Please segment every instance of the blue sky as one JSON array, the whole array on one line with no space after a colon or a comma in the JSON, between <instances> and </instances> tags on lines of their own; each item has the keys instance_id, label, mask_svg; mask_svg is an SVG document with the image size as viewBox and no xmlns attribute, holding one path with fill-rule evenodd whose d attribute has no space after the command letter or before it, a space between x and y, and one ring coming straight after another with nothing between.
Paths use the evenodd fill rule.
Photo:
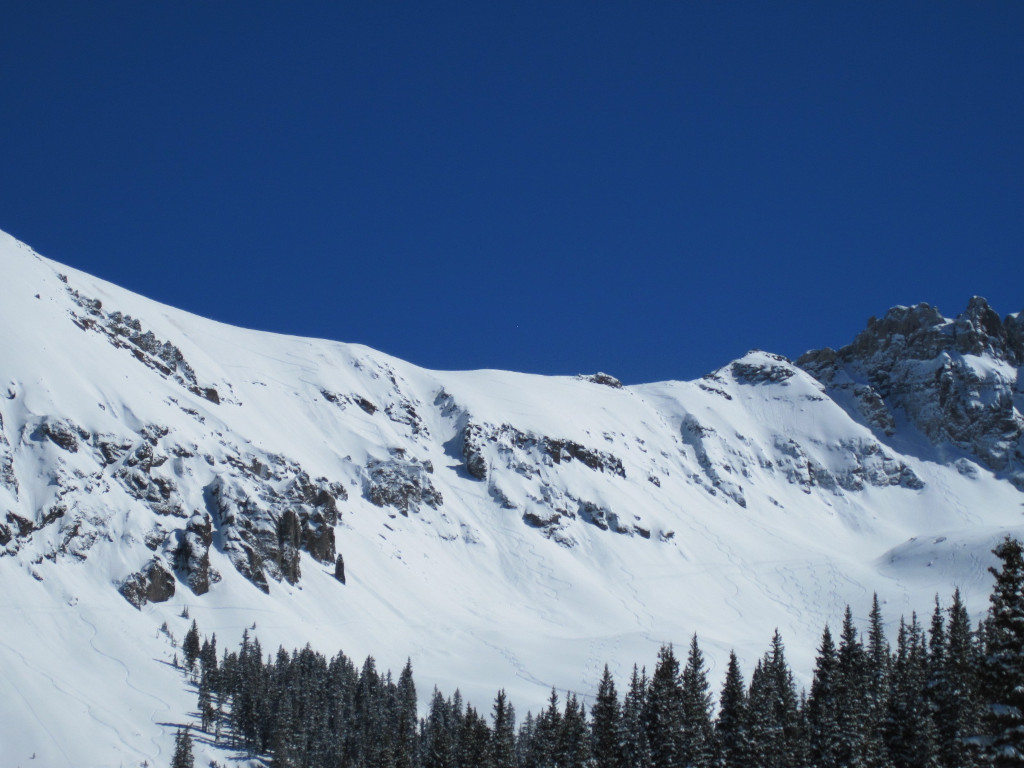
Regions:
<instances>
[{"instance_id":1,"label":"blue sky","mask_svg":"<svg viewBox=\"0 0 1024 768\"><path fill-rule=\"evenodd\" d=\"M955 316L978 293L1003 314L1024 309L1024 3L535 2L497 3L41 2L6 7L0 37L0 226L46 255L175 306L237 325L363 343L434 369L497 368L564 374L604 370L630 383L699 376L756 347L795 357L808 348L849 343L867 319L894 304L926 301Z\"/></svg>"}]
</instances>

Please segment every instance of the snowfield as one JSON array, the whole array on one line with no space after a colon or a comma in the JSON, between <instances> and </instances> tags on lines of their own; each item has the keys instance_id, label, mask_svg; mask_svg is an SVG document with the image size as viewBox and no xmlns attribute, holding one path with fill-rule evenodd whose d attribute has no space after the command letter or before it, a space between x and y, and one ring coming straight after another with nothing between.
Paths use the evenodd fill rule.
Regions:
<instances>
[{"instance_id":1,"label":"snowfield","mask_svg":"<svg viewBox=\"0 0 1024 768\"><path fill-rule=\"evenodd\" d=\"M795 671L807 684L823 624L838 625L848 602L862 626L876 590L891 627L912 611L929 614L937 592L945 603L957 585L975 616L986 609L992 546L1007 533L1024 532L1022 491L967 450L926 437L897 409L892 435L858 416L856 406L783 357L756 351L697 381L624 386L604 377L548 377L499 371L428 371L360 345L283 336L229 327L151 301L52 261L0 232L0 610L0 766L167 765L178 726L195 721L195 696L172 663L192 619L224 649L236 647L246 627L271 654L279 645L374 658L395 673L411 658L423 707L434 684L488 712L497 689L505 688L521 716L542 706L552 686L590 696L607 662L622 690L634 662L652 667L660 644L686 645L696 631L719 687L730 648L736 648L747 677L778 627ZM1020 369L981 354L969 361L980 380L1016 380L1015 414L1021 410ZM196 764L246 765L246 758L196 736ZM136 608L121 592L134 574L145 596ZM335 578L336 554L344 556L345 584Z\"/></svg>"}]
</instances>

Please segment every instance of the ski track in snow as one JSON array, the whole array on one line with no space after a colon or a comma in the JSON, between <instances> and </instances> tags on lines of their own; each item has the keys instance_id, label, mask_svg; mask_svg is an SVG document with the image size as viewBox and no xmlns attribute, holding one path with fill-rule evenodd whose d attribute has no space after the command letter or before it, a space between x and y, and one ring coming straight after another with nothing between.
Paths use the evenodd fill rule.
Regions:
<instances>
[{"instance_id":1,"label":"ski track in snow","mask_svg":"<svg viewBox=\"0 0 1024 768\"><path fill-rule=\"evenodd\" d=\"M59 751L70 768L77 768L77 763L68 755L61 742L54 734L44 717L40 716L32 700L16 687L11 686L15 692L24 703L27 711L31 713L33 719L48 736L54 747ZM49 680L56 690L63 692L56 683L53 677L29 662L25 656L8 644L0 641L0 645L20 658L24 666L37 672Z\"/></svg>"},{"instance_id":2,"label":"ski track in snow","mask_svg":"<svg viewBox=\"0 0 1024 768\"><path fill-rule=\"evenodd\" d=\"M150 711L150 721L160 729L159 734L155 734L149 738L154 745L156 757L160 757L163 752L160 737L165 732L162 723L156 716L158 711L170 712L174 710L170 703L156 695L135 685L131 678L131 670L121 659L100 649L96 643L98 631L94 623L87 618L84 613L78 612L78 618L90 628L92 632L89 643L93 650L99 655L111 660L123 669L125 685L135 691L157 702L160 706ZM129 749L135 749L121 739L125 746Z\"/></svg>"}]
</instances>

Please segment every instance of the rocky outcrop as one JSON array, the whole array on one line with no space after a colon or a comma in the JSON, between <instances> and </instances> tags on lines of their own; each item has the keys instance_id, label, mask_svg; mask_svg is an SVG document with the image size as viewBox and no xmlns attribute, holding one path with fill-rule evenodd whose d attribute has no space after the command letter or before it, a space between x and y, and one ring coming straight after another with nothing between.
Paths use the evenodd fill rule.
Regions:
<instances>
[{"instance_id":1,"label":"rocky outcrop","mask_svg":"<svg viewBox=\"0 0 1024 768\"><path fill-rule=\"evenodd\" d=\"M215 404L220 404L220 397L215 387L200 385L194 370L178 347L168 341L158 339L152 331L144 330L140 321L119 311L106 312L100 300L83 295L69 284L66 275L58 275L71 298L80 310L71 313L72 320L81 330L97 332L105 336L113 346L130 352L136 360L166 378L173 380L189 391Z\"/></svg>"},{"instance_id":2,"label":"rocky outcrop","mask_svg":"<svg viewBox=\"0 0 1024 768\"><path fill-rule=\"evenodd\" d=\"M182 575L194 594L201 595L209 591L211 583L220 579L211 568L209 552L213 539L213 526L209 513L196 512L189 520L175 553L175 567Z\"/></svg>"},{"instance_id":3,"label":"rocky outcrop","mask_svg":"<svg viewBox=\"0 0 1024 768\"><path fill-rule=\"evenodd\" d=\"M782 356L760 352L760 356L767 360L755 363L743 361L736 361L731 366L732 374L737 381L748 384L777 384L785 382L793 376L795 372L790 361Z\"/></svg>"},{"instance_id":4,"label":"rocky outcrop","mask_svg":"<svg viewBox=\"0 0 1024 768\"><path fill-rule=\"evenodd\" d=\"M796 363L828 387L830 394L876 430L891 436L896 430L895 412L902 412L913 425L935 443L947 442L972 454L992 470L1005 473L1024 490L1024 417L1022 413L1020 366L1024 363L1024 321L1019 313L1000 319L983 298L975 297L955 320L946 320L936 308L926 304L890 309L882 319L871 318L866 329L849 345L837 351L829 348L807 352Z\"/></svg>"},{"instance_id":5,"label":"rocky outcrop","mask_svg":"<svg viewBox=\"0 0 1024 768\"><path fill-rule=\"evenodd\" d=\"M414 458L406 458L404 450L398 449L387 460L371 459L366 464L364 475L364 497L377 507L391 507L407 517L411 513L418 512L421 504L437 509L443 502L443 497L430 480L429 475L433 473L433 466L428 462L421 462Z\"/></svg>"},{"instance_id":6,"label":"rocky outcrop","mask_svg":"<svg viewBox=\"0 0 1024 768\"><path fill-rule=\"evenodd\" d=\"M175 594L175 580L174 575L168 567L156 556L141 570L128 577L119 587L119 591L129 603L140 609L148 602L164 602Z\"/></svg>"},{"instance_id":7,"label":"rocky outcrop","mask_svg":"<svg viewBox=\"0 0 1024 768\"><path fill-rule=\"evenodd\" d=\"M7 489L15 500L19 497L19 486L14 468L13 454L10 443L5 433L3 417L0 413L0 487ZM6 543L0 540L0 544Z\"/></svg>"},{"instance_id":8,"label":"rocky outcrop","mask_svg":"<svg viewBox=\"0 0 1024 768\"><path fill-rule=\"evenodd\" d=\"M594 374L579 374L575 377L577 380L584 381L609 387L615 389L622 389L623 385L620 380L606 373L599 372Z\"/></svg>"},{"instance_id":9,"label":"rocky outcrop","mask_svg":"<svg viewBox=\"0 0 1024 768\"><path fill-rule=\"evenodd\" d=\"M546 436L520 430L508 424L497 426L483 424L467 423L462 432L462 451L468 473L480 480L487 479L488 453L494 453L505 458L504 464L525 474L530 471L524 468L539 460L559 464L564 462L579 461L591 469L625 478L626 474L621 459L608 452L586 446L571 440Z\"/></svg>"}]
</instances>

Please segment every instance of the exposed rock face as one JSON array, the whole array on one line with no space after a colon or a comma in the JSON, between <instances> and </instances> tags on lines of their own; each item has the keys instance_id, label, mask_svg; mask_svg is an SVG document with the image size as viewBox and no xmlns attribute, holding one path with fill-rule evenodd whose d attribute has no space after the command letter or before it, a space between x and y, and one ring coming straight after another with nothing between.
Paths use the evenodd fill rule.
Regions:
<instances>
[{"instance_id":1,"label":"exposed rock face","mask_svg":"<svg viewBox=\"0 0 1024 768\"><path fill-rule=\"evenodd\" d=\"M594 374L580 374L575 377L579 380L586 381L616 389L622 389L623 385L621 381L615 377L603 372L599 372Z\"/></svg>"},{"instance_id":2,"label":"exposed rock face","mask_svg":"<svg viewBox=\"0 0 1024 768\"><path fill-rule=\"evenodd\" d=\"M783 356L764 354L765 357L777 362L779 364L754 364L738 361L733 363L731 367L733 375L738 381L749 384L780 383L785 381L795 375L789 360Z\"/></svg>"},{"instance_id":3,"label":"exposed rock face","mask_svg":"<svg viewBox=\"0 0 1024 768\"><path fill-rule=\"evenodd\" d=\"M595 470L612 474L625 478L625 472L622 461L611 453L585 446L571 440L556 438L519 430L508 424L497 426L470 423L463 429L462 450L468 472L478 479L487 479L487 460L485 447L489 443L496 448L498 453L506 457L506 464L511 467L518 467L524 473L532 455L534 461L545 458L556 464L576 460Z\"/></svg>"},{"instance_id":4,"label":"exposed rock face","mask_svg":"<svg viewBox=\"0 0 1024 768\"><path fill-rule=\"evenodd\" d=\"M0 413L0 487L6 488L16 500L19 493L19 487L14 468L13 455L9 441L5 433L3 417ZM0 530L0 538L4 534ZM6 542L0 541L0 545Z\"/></svg>"},{"instance_id":5,"label":"exposed rock face","mask_svg":"<svg viewBox=\"0 0 1024 768\"><path fill-rule=\"evenodd\" d=\"M418 511L421 504L437 509L443 502L442 495L429 480L429 475L433 473L433 466L428 462L404 458L404 451L398 450L390 459L384 460L371 459L367 464L364 485L364 494L370 502L379 507L392 507L405 516Z\"/></svg>"},{"instance_id":6,"label":"exposed rock face","mask_svg":"<svg viewBox=\"0 0 1024 768\"><path fill-rule=\"evenodd\" d=\"M866 329L849 345L838 350L826 349L807 352L796 362L825 385L833 397L877 430L891 436L896 430L895 413L901 413L934 443L948 442L972 454L992 470L1005 473L1024 490L1024 459L1021 367L1024 362L1024 315L1019 314L1000 319L983 298L975 297L955 320L945 319L936 308L926 304L893 308L881 319L871 318Z\"/></svg>"},{"instance_id":7,"label":"exposed rock face","mask_svg":"<svg viewBox=\"0 0 1024 768\"><path fill-rule=\"evenodd\" d=\"M105 335L114 346L129 351L140 363L158 372L163 376L175 381L187 390L204 398L215 404L220 404L220 398L216 388L200 385L195 372L178 347L167 341L160 340L150 331L144 331L140 321L119 311L105 312L101 301L84 295L69 285L66 275L59 275L69 294L81 311L72 314L73 321L84 331L94 331Z\"/></svg>"},{"instance_id":8,"label":"exposed rock face","mask_svg":"<svg viewBox=\"0 0 1024 768\"><path fill-rule=\"evenodd\" d=\"M159 558L154 558L140 571L132 575L121 584L119 590L128 602L140 609L148 602L164 602L175 594L175 582L174 575Z\"/></svg>"},{"instance_id":9,"label":"exposed rock face","mask_svg":"<svg viewBox=\"0 0 1024 768\"><path fill-rule=\"evenodd\" d=\"M209 549L213 540L213 528L209 513L197 513L191 516L175 553L176 568L183 573L189 586L196 595L202 595L209 591L211 581L217 581L216 575L212 578L209 555Z\"/></svg>"}]
</instances>

